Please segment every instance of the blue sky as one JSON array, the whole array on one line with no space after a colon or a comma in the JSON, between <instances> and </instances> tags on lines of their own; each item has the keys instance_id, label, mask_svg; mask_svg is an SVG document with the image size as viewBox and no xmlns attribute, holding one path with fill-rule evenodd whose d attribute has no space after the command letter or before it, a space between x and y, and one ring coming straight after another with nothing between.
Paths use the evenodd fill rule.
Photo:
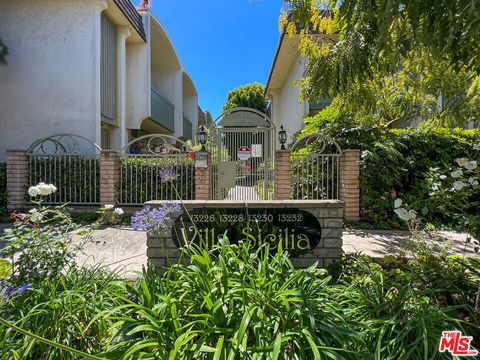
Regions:
<instances>
[{"instance_id":1,"label":"blue sky","mask_svg":"<svg viewBox=\"0 0 480 360\"><path fill-rule=\"evenodd\" d=\"M152 10L165 26L175 45L183 64L192 77L199 93L199 104L204 109L209 109L215 118L220 115L229 91L239 86L254 82L266 83L279 37L278 19L283 2L279 0L152 0Z\"/></svg>"}]
</instances>

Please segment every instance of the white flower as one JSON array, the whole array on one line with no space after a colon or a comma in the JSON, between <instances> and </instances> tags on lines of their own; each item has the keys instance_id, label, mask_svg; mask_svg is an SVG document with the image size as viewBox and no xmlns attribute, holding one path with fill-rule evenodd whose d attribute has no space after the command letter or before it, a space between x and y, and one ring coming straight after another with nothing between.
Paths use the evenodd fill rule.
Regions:
<instances>
[{"instance_id":1,"label":"white flower","mask_svg":"<svg viewBox=\"0 0 480 360\"><path fill-rule=\"evenodd\" d=\"M465 187L469 185L467 184L462 181L457 181L453 183L453 187L455 191L459 191L463 189Z\"/></svg>"},{"instance_id":2,"label":"white flower","mask_svg":"<svg viewBox=\"0 0 480 360\"><path fill-rule=\"evenodd\" d=\"M441 175L440 178L442 180L444 180L448 177L445 175Z\"/></svg>"},{"instance_id":3,"label":"white flower","mask_svg":"<svg viewBox=\"0 0 480 360\"><path fill-rule=\"evenodd\" d=\"M28 193L31 197L35 197L39 195L40 193L40 191L38 187L34 186L33 186L28 189Z\"/></svg>"},{"instance_id":4,"label":"white flower","mask_svg":"<svg viewBox=\"0 0 480 360\"><path fill-rule=\"evenodd\" d=\"M470 185L475 186L477 186L479 184L478 180L477 180L472 177L468 179L468 181Z\"/></svg>"},{"instance_id":5,"label":"white flower","mask_svg":"<svg viewBox=\"0 0 480 360\"><path fill-rule=\"evenodd\" d=\"M402 207L400 206L404 203L403 202L401 199L397 198L394 203L394 207L397 208Z\"/></svg>"},{"instance_id":6,"label":"white flower","mask_svg":"<svg viewBox=\"0 0 480 360\"><path fill-rule=\"evenodd\" d=\"M30 221L35 222L33 223L40 222L43 218L43 214L39 212L36 212L32 214L30 218Z\"/></svg>"},{"instance_id":7,"label":"white flower","mask_svg":"<svg viewBox=\"0 0 480 360\"><path fill-rule=\"evenodd\" d=\"M50 191L48 185L42 182L38 184L37 187L39 190L39 194L42 195L49 195Z\"/></svg>"},{"instance_id":8,"label":"white flower","mask_svg":"<svg viewBox=\"0 0 480 360\"><path fill-rule=\"evenodd\" d=\"M474 143L473 150L480 150L480 143L476 143L475 145Z\"/></svg>"},{"instance_id":9,"label":"white flower","mask_svg":"<svg viewBox=\"0 0 480 360\"><path fill-rule=\"evenodd\" d=\"M458 178L462 176L463 174L462 170L457 170L453 172L452 171L451 176L454 178Z\"/></svg>"},{"instance_id":10,"label":"white flower","mask_svg":"<svg viewBox=\"0 0 480 360\"><path fill-rule=\"evenodd\" d=\"M117 208L114 210L114 214L115 213L120 216L122 216L124 213L123 209L119 208Z\"/></svg>"},{"instance_id":11,"label":"white flower","mask_svg":"<svg viewBox=\"0 0 480 360\"><path fill-rule=\"evenodd\" d=\"M38 209L34 208L33 207L30 211L29 209L29 213L33 214L38 212Z\"/></svg>"},{"instance_id":12,"label":"white flower","mask_svg":"<svg viewBox=\"0 0 480 360\"><path fill-rule=\"evenodd\" d=\"M467 162L464 166L467 170L472 170L476 169L478 165L477 166L477 161L471 161Z\"/></svg>"},{"instance_id":13,"label":"white flower","mask_svg":"<svg viewBox=\"0 0 480 360\"><path fill-rule=\"evenodd\" d=\"M455 160L459 166L463 166L461 167L465 166L465 165L468 161L468 159L467 158L459 158Z\"/></svg>"},{"instance_id":14,"label":"white flower","mask_svg":"<svg viewBox=\"0 0 480 360\"><path fill-rule=\"evenodd\" d=\"M398 208L393 211L402 219L402 220L407 221L411 220L417 217L417 213L413 210L408 210L404 208Z\"/></svg>"},{"instance_id":15,"label":"white flower","mask_svg":"<svg viewBox=\"0 0 480 360\"><path fill-rule=\"evenodd\" d=\"M432 186L432 190L435 191L439 190L441 184L439 183L433 183Z\"/></svg>"},{"instance_id":16,"label":"white flower","mask_svg":"<svg viewBox=\"0 0 480 360\"><path fill-rule=\"evenodd\" d=\"M393 211L401 218L405 217L408 212L407 211L405 208L398 208Z\"/></svg>"},{"instance_id":17,"label":"white flower","mask_svg":"<svg viewBox=\"0 0 480 360\"><path fill-rule=\"evenodd\" d=\"M417 212L413 210L409 210L408 212L409 220L415 219L417 216Z\"/></svg>"},{"instance_id":18,"label":"white flower","mask_svg":"<svg viewBox=\"0 0 480 360\"><path fill-rule=\"evenodd\" d=\"M114 205L108 204L107 203L104 207L105 209L110 210L114 208Z\"/></svg>"},{"instance_id":19,"label":"white flower","mask_svg":"<svg viewBox=\"0 0 480 360\"><path fill-rule=\"evenodd\" d=\"M28 190L28 194L32 197L43 196L47 196L57 191L57 188L52 184L46 184L42 182L38 184L38 185L30 187Z\"/></svg>"}]
</instances>

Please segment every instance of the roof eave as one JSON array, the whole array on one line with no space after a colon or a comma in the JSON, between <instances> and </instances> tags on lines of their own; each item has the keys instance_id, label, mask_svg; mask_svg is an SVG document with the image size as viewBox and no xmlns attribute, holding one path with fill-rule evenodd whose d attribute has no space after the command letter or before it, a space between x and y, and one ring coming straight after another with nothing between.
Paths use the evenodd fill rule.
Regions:
<instances>
[{"instance_id":1,"label":"roof eave","mask_svg":"<svg viewBox=\"0 0 480 360\"><path fill-rule=\"evenodd\" d=\"M279 42L277 46L277 47L274 58L269 75L265 89L264 97L265 96L266 98L268 95L270 85L273 75L276 65L279 55L284 39L284 38L286 34L284 30L281 34Z\"/></svg>"}]
</instances>

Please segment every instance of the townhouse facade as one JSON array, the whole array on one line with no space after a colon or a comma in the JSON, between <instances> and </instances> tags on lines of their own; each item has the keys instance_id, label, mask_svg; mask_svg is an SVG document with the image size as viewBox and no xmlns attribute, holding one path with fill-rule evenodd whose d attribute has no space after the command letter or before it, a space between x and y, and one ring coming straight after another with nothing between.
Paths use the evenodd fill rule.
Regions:
<instances>
[{"instance_id":1,"label":"townhouse facade","mask_svg":"<svg viewBox=\"0 0 480 360\"><path fill-rule=\"evenodd\" d=\"M57 134L67 133L81 136L99 145L104 149L121 149L133 138L150 133L173 135L184 140L192 139L198 126L198 92L192 79L185 69L165 28L152 11L136 7L128 0L20 0L16 1L0 0L0 36L9 49L8 64L0 67L0 162L5 161L7 149L25 149L36 140Z\"/></svg>"}]
</instances>

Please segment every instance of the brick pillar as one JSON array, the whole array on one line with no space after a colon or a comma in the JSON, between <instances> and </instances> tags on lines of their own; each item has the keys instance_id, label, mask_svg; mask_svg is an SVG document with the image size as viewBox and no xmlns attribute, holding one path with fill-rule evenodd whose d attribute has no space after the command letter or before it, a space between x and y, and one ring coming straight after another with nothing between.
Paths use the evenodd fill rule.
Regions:
<instances>
[{"instance_id":1,"label":"brick pillar","mask_svg":"<svg viewBox=\"0 0 480 360\"><path fill-rule=\"evenodd\" d=\"M8 203L7 207L10 212L16 209L26 207L26 191L29 184L29 160L27 155L27 151L21 150L7 150L7 181Z\"/></svg>"},{"instance_id":2,"label":"brick pillar","mask_svg":"<svg viewBox=\"0 0 480 360\"><path fill-rule=\"evenodd\" d=\"M276 200L291 200L291 164L290 151L286 150L277 150L275 156L275 176Z\"/></svg>"},{"instance_id":3,"label":"brick pillar","mask_svg":"<svg viewBox=\"0 0 480 360\"><path fill-rule=\"evenodd\" d=\"M117 185L120 179L120 162L119 157L117 151L113 150L105 150L101 152L100 165L100 198L101 206L104 206L106 204L110 204L115 205L117 198Z\"/></svg>"},{"instance_id":4,"label":"brick pillar","mask_svg":"<svg viewBox=\"0 0 480 360\"><path fill-rule=\"evenodd\" d=\"M343 154L340 161L340 200L344 201L345 207L344 218L348 221L358 221L360 218L360 150L352 150L343 150Z\"/></svg>"},{"instance_id":5,"label":"brick pillar","mask_svg":"<svg viewBox=\"0 0 480 360\"><path fill-rule=\"evenodd\" d=\"M195 200L209 200L210 188L210 167L205 168L195 168Z\"/></svg>"}]
</instances>

